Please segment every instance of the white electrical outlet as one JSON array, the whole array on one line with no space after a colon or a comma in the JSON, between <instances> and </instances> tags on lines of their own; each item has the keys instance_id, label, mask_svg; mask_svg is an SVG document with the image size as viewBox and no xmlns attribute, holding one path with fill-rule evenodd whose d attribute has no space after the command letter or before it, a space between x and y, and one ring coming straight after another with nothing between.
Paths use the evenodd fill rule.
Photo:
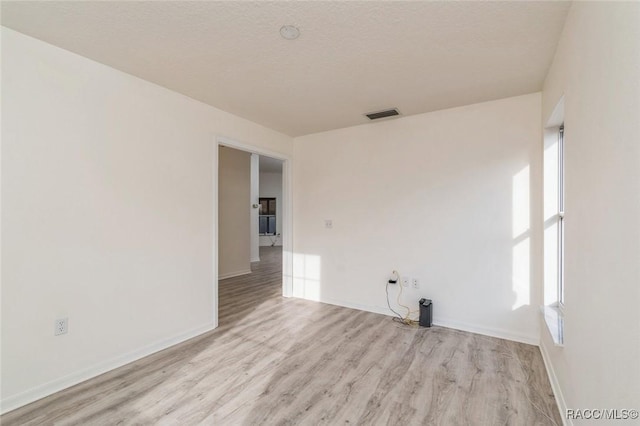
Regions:
<instances>
[{"instance_id":1,"label":"white electrical outlet","mask_svg":"<svg viewBox=\"0 0 640 426\"><path fill-rule=\"evenodd\" d=\"M330 219L326 219L325 222L325 228L330 229L333 227L332 220Z\"/></svg>"},{"instance_id":2,"label":"white electrical outlet","mask_svg":"<svg viewBox=\"0 0 640 426\"><path fill-rule=\"evenodd\" d=\"M401 282L403 287L407 287L409 286L409 282L411 281L410 277L402 277Z\"/></svg>"},{"instance_id":3,"label":"white electrical outlet","mask_svg":"<svg viewBox=\"0 0 640 426\"><path fill-rule=\"evenodd\" d=\"M60 335L65 334L68 332L68 318L62 318L60 319L56 319L54 325L54 335L56 336Z\"/></svg>"},{"instance_id":4,"label":"white electrical outlet","mask_svg":"<svg viewBox=\"0 0 640 426\"><path fill-rule=\"evenodd\" d=\"M415 289L419 289L419 280L417 278L413 278L412 283L413 288Z\"/></svg>"}]
</instances>

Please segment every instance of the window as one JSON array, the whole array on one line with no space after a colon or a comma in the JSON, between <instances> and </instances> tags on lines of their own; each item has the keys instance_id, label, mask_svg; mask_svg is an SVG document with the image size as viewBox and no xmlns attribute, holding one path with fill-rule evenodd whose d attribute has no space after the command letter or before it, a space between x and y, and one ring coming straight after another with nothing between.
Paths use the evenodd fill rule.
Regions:
<instances>
[{"instance_id":1,"label":"window","mask_svg":"<svg viewBox=\"0 0 640 426\"><path fill-rule=\"evenodd\" d=\"M565 172L565 129L563 124L564 112L564 99L561 99L551 115L547 126L544 130L543 181L544 272L544 320L555 345L563 347L564 339L564 317L565 289L564 271L565 245Z\"/></svg>"},{"instance_id":2,"label":"window","mask_svg":"<svg viewBox=\"0 0 640 426\"><path fill-rule=\"evenodd\" d=\"M558 219L558 275L557 281L558 293L558 303L561 308L564 304L564 126L561 125L558 132L558 211L557 215Z\"/></svg>"},{"instance_id":3,"label":"window","mask_svg":"<svg viewBox=\"0 0 640 426\"><path fill-rule=\"evenodd\" d=\"M276 198L259 198L260 209L259 212L259 235L276 235Z\"/></svg>"}]
</instances>

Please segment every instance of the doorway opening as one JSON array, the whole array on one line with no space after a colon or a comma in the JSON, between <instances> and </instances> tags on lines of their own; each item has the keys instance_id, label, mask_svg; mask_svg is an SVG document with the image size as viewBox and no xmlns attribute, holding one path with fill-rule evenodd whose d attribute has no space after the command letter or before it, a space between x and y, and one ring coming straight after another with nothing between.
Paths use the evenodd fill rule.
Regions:
<instances>
[{"instance_id":1,"label":"doorway opening","mask_svg":"<svg viewBox=\"0 0 640 426\"><path fill-rule=\"evenodd\" d=\"M214 207L214 246L216 250L214 273L214 321L216 326L236 323L250 313L258 306L270 300L290 296L290 260L291 254L290 160L286 156L266 151L223 138L217 138L214 151L215 188Z\"/></svg>"}]
</instances>

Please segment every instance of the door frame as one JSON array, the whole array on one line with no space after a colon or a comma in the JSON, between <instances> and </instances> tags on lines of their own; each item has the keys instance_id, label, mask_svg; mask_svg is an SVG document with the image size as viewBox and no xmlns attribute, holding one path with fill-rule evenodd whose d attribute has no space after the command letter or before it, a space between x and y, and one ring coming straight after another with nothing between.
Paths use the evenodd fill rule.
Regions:
<instances>
[{"instance_id":1,"label":"door frame","mask_svg":"<svg viewBox=\"0 0 640 426\"><path fill-rule=\"evenodd\" d=\"M213 319L214 327L218 327L218 260L219 256L218 225L218 199L219 183L218 179L219 171L219 147L224 146L255 154L271 157L283 161L283 186L282 237L282 293L283 297L292 297L292 289L293 266L292 257L292 176L291 157L287 155L245 143L220 135L216 135L213 144L213 245L214 249L213 270Z\"/></svg>"}]
</instances>

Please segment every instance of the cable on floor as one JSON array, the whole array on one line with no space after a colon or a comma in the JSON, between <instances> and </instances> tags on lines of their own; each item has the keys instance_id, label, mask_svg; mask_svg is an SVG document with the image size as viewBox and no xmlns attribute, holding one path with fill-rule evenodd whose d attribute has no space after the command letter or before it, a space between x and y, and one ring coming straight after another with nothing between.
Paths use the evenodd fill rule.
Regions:
<instances>
[{"instance_id":1,"label":"cable on floor","mask_svg":"<svg viewBox=\"0 0 640 426\"><path fill-rule=\"evenodd\" d=\"M411 309L401 303L402 285L399 272L395 270L392 272L396 279L396 282L399 287L398 295L396 300L398 305L403 308L407 310L407 314L404 317L392 308L390 303L389 294L388 287L389 289L389 282L388 280L385 288L387 299L387 303L389 308L397 317L393 317L393 321L408 326L414 327L418 327L419 322L415 320L410 319L411 314L418 311L411 311Z\"/></svg>"}]
</instances>

